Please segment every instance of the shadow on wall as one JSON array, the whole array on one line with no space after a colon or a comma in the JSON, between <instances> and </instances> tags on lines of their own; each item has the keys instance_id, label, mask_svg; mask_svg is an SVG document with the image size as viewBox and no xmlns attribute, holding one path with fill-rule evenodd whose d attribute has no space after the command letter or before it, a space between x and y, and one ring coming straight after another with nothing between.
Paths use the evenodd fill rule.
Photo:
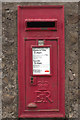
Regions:
<instances>
[{"instance_id":1,"label":"shadow on wall","mask_svg":"<svg viewBox=\"0 0 80 120\"><path fill-rule=\"evenodd\" d=\"M74 119L64 118L5 118L3 119L1 120L72 120ZM75 118L74 120L76 120Z\"/></svg>"},{"instance_id":2,"label":"shadow on wall","mask_svg":"<svg viewBox=\"0 0 80 120\"><path fill-rule=\"evenodd\" d=\"M67 118L26 118L28 119L24 118L26 119L20 118L17 119L20 120L70 120Z\"/></svg>"}]
</instances>

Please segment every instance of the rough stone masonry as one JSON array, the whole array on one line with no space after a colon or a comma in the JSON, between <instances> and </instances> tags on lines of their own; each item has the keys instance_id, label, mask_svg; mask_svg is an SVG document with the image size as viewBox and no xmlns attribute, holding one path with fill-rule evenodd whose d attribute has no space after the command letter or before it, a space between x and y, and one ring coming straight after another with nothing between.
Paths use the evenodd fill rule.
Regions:
<instances>
[{"instance_id":1,"label":"rough stone masonry","mask_svg":"<svg viewBox=\"0 0 80 120\"><path fill-rule=\"evenodd\" d=\"M15 3L3 2L2 5L2 53L3 51L2 60L2 69L3 73L2 80L2 97L3 95L2 102L2 115L3 119L7 120L9 118L12 120L12 118L18 119L18 71L17 66L18 68L17 59L17 19L17 6L20 5L64 5L65 15L65 74L65 103L66 119L69 118L78 118L78 3L56 3L57 2L49 3L43 3L45 2L39 3L40 2L36 3L37 2L31 3L27 3L29 2L24 3L14 2Z\"/></svg>"}]
</instances>

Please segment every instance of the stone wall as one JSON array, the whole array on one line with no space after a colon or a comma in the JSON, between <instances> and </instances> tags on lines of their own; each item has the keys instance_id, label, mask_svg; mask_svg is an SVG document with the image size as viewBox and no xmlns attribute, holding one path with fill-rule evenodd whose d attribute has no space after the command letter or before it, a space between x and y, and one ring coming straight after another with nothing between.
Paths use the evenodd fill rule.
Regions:
<instances>
[{"instance_id":1,"label":"stone wall","mask_svg":"<svg viewBox=\"0 0 80 120\"><path fill-rule=\"evenodd\" d=\"M65 103L66 119L69 118L77 118L78 120L78 3L55 3L57 2L51 3L29 3L16 3L18 2L13 3L3 2L2 5L2 53L3 51L2 60L2 69L3 73L2 80L2 97L3 95L2 102L2 107L3 119L5 119L9 118L12 120L12 118L18 119L18 82L17 57L17 6L20 5L64 5L65 15Z\"/></svg>"}]
</instances>

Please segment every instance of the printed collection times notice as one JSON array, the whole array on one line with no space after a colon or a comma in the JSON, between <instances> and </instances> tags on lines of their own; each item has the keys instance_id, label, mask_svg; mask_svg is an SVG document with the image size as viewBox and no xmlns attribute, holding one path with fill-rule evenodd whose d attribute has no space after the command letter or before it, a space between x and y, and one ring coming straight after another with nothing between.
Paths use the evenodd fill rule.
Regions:
<instances>
[{"instance_id":1,"label":"printed collection times notice","mask_svg":"<svg viewBox=\"0 0 80 120\"><path fill-rule=\"evenodd\" d=\"M39 75L41 74L42 75L46 74L50 74L50 47L34 47L33 49L32 47L33 61L33 75L36 75L34 74Z\"/></svg>"}]
</instances>

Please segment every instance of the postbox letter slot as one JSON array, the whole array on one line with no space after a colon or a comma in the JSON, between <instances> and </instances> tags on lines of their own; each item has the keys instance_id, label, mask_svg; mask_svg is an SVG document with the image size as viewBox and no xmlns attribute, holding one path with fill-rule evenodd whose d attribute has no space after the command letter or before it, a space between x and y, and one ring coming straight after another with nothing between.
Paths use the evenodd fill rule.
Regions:
<instances>
[{"instance_id":1,"label":"postbox letter slot","mask_svg":"<svg viewBox=\"0 0 80 120\"><path fill-rule=\"evenodd\" d=\"M37 22L39 21L34 22L36 21L32 22L27 22L27 27L30 28L46 28L51 27L49 28L55 27L55 21L47 22L48 21L45 22L41 21Z\"/></svg>"},{"instance_id":2,"label":"postbox letter slot","mask_svg":"<svg viewBox=\"0 0 80 120\"><path fill-rule=\"evenodd\" d=\"M51 21L47 20L43 20L45 21L41 20L40 21L38 20L26 20L26 30L56 30L57 28L57 20L49 20Z\"/></svg>"}]
</instances>

